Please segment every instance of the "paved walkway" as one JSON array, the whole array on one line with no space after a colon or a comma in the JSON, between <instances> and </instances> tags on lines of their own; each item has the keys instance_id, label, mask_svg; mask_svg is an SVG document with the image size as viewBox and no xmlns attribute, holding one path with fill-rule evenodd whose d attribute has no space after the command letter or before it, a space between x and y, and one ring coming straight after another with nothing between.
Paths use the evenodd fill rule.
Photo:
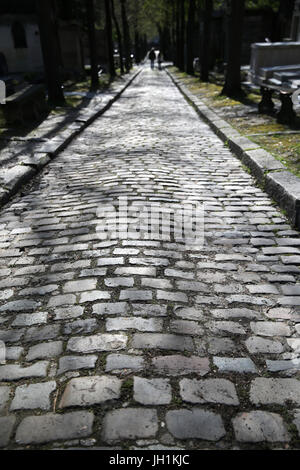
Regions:
<instances>
[{"instance_id":1,"label":"paved walkway","mask_svg":"<svg viewBox=\"0 0 300 470\"><path fill-rule=\"evenodd\" d=\"M274 204L257 186L239 162L186 102L165 73L146 68L109 111L87 128L59 157L52 162L24 194L5 208L0 215L0 299L0 337L4 364L0 366L0 446L7 448L54 448L67 447L115 448L217 449L300 448L300 356L300 284L296 284L300 271L300 239ZM137 208L151 204L165 211L159 223L163 231L145 240L129 237L105 240L103 211L117 209L120 195L135 203L128 222L146 232L147 210L138 220ZM189 248L177 239L176 224L167 211L189 199L190 203L205 203L205 245L201 248ZM169 217L172 228L169 239L167 230Z\"/></svg>"}]
</instances>

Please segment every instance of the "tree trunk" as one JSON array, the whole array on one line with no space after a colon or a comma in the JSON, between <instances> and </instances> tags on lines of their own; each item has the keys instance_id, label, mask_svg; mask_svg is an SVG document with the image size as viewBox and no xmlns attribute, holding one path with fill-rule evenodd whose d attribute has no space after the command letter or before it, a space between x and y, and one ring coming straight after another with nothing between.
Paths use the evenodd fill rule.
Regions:
<instances>
[{"instance_id":1,"label":"tree trunk","mask_svg":"<svg viewBox=\"0 0 300 470\"><path fill-rule=\"evenodd\" d=\"M140 42L140 36L137 30L135 30L135 61L138 65L141 61Z\"/></svg>"},{"instance_id":2,"label":"tree trunk","mask_svg":"<svg viewBox=\"0 0 300 470\"><path fill-rule=\"evenodd\" d=\"M126 0L120 0L121 2L121 9L122 17L123 31L125 50L125 68L127 73L130 71L131 67L131 63L130 50L131 52L130 39L129 29L126 10Z\"/></svg>"},{"instance_id":3,"label":"tree trunk","mask_svg":"<svg viewBox=\"0 0 300 470\"><path fill-rule=\"evenodd\" d=\"M44 0L42 1L36 0L36 9L38 16L40 34L40 38L44 64L48 94L48 103L54 106L66 104L62 88L62 83L59 70L60 60L59 51L59 47L55 22L52 0Z\"/></svg>"},{"instance_id":4,"label":"tree trunk","mask_svg":"<svg viewBox=\"0 0 300 470\"><path fill-rule=\"evenodd\" d=\"M119 52L120 62L120 68L121 74L124 74L123 55L123 46L122 37L119 25L115 12L114 4L114 0L111 0L111 7L112 17L115 25L117 36Z\"/></svg>"},{"instance_id":5,"label":"tree trunk","mask_svg":"<svg viewBox=\"0 0 300 470\"><path fill-rule=\"evenodd\" d=\"M171 31L171 57L174 65L175 65L176 59L176 4L173 0L172 5L172 12Z\"/></svg>"},{"instance_id":6,"label":"tree trunk","mask_svg":"<svg viewBox=\"0 0 300 470\"><path fill-rule=\"evenodd\" d=\"M97 90L99 87L98 68L98 64L96 47L95 24L95 17L94 0L85 0L87 17L88 31L89 44L90 54L91 76L91 90Z\"/></svg>"},{"instance_id":7,"label":"tree trunk","mask_svg":"<svg viewBox=\"0 0 300 470\"><path fill-rule=\"evenodd\" d=\"M185 0L180 0L180 28L179 49L179 63L178 68L179 66L180 70L184 71L185 55Z\"/></svg>"},{"instance_id":8,"label":"tree trunk","mask_svg":"<svg viewBox=\"0 0 300 470\"><path fill-rule=\"evenodd\" d=\"M110 78L112 79L116 76L114 61L114 52L113 48L112 31L111 9L110 8L110 0L105 0L106 25L106 33L108 58L109 72Z\"/></svg>"},{"instance_id":9,"label":"tree trunk","mask_svg":"<svg viewBox=\"0 0 300 470\"><path fill-rule=\"evenodd\" d=\"M148 51L148 42L147 35L144 34L143 38L142 47L142 52L143 60L146 56Z\"/></svg>"},{"instance_id":10,"label":"tree trunk","mask_svg":"<svg viewBox=\"0 0 300 470\"><path fill-rule=\"evenodd\" d=\"M172 39L170 31L170 27L166 24L164 27L163 32L163 44L161 48L164 60L170 60L172 56Z\"/></svg>"},{"instance_id":11,"label":"tree trunk","mask_svg":"<svg viewBox=\"0 0 300 470\"><path fill-rule=\"evenodd\" d=\"M213 0L205 0L204 19L204 25L201 52L201 75L200 77L202 81L207 82L209 81L209 75L210 57L211 49L210 51L211 39L211 20L213 8Z\"/></svg>"},{"instance_id":12,"label":"tree trunk","mask_svg":"<svg viewBox=\"0 0 300 470\"><path fill-rule=\"evenodd\" d=\"M244 8L245 0L229 0L227 4L228 22L227 20L228 36L228 40L227 67L225 79L225 84L221 93L229 96L235 96L243 93L241 87L241 75L240 71L241 63L242 38L243 26Z\"/></svg>"},{"instance_id":13,"label":"tree trunk","mask_svg":"<svg viewBox=\"0 0 300 470\"><path fill-rule=\"evenodd\" d=\"M194 37L195 29L194 31L195 19L195 0L190 0L189 2L188 19L186 31L187 54L186 72L189 74L193 75L194 73L193 61L194 59Z\"/></svg>"},{"instance_id":14,"label":"tree trunk","mask_svg":"<svg viewBox=\"0 0 300 470\"><path fill-rule=\"evenodd\" d=\"M179 67L180 61L180 0L176 0L176 13L175 11L176 19L175 33L176 41L175 61L175 65L178 67Z\"/></svg>"}]
</instances>

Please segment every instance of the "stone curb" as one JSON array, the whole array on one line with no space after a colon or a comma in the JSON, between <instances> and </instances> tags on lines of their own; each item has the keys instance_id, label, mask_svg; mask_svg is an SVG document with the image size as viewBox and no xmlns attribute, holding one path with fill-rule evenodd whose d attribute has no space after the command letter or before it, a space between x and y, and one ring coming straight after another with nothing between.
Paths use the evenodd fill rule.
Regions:
<instances>
[{"instance_id":1,"label":"stone curb","mask_svg":"<svg viewBox=\"0 0 300 470\"><path fill-rule=\"evenodd\" d=\"M242 135L207 106L173 75L169 70L165 69L167 74L186 99L195 109L200 116L212 129L229 147L246 166L250 169L252 174L263 188L279 205L285 211L293 226L300 229L300 179L291 173L277 160L268 152L263 149L258 145Z\"/></svg>"},{"instance_id":2,"label":"stone curb","mask_svg":"<svg viewBox=\"0 0 300 470\"><path fill-rule=\"evenodd\" d=\"M55 157L80 133L102 114L112 106L112 105L130 85L140 73L142 69L140 68L136 71L131 73L125 84L120 84L116 90L109 90L97 96L101 96L102 100L94 109L88 107L80 111L74 122L61 132L47 142L41 144L40 148L37 149L33 157L25 157L21 164L16 165L4 171L0 178L0 209L10 200L10 198L18 192L23 185L27 183L46 165Z\"/></svg>"}]
</instances>

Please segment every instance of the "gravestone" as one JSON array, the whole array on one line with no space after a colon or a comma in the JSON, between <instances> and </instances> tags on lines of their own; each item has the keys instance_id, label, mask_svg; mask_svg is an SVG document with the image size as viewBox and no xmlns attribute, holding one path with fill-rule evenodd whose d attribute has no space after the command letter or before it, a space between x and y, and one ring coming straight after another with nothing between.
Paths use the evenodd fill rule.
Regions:
<instances>
[{"instance_id":1,"label":"gravestone","mask_svg":"<svg viewBox=\"0 0 300 470\"><path fill-rule=\"evenodd\" d=\"M295 5L292 22L291 35L292 40L295 41L300 41L300 0L296 0Z\"/></svg>"},{"instance_id":2,"label":"gravestone","mask_svg":"<svg viewBox=\"0 0 300 470\"><path fill-rule=\"evenodd\" d=\"M5 104L6 102L6 86L4 81L0 80L0 104Z\"/></svg>"}]
</instances>

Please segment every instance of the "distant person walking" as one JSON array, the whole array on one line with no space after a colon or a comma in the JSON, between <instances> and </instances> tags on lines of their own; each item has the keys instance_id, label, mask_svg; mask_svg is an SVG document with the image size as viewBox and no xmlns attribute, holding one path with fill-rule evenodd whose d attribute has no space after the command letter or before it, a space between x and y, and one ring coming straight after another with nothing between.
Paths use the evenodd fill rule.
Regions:
<instances>
[{"instance_id":1,"label":"distant person walking","mask_svg":"<svg viewBox=\"0 0 300 470\"><path fill-rule=\"evenodd\" d=\"M149 53L149 56L148 56L151 63L151 69L154 69L154 62L156 58L156 56L154 48L152 47Z\"/></svg>"},{"instance_id":2,"label":"distant person walking","mask_svg":"<svg viewBox=\"0 0 300 470\"><path fill-rule=\"evenodd\" d=\"M162 70L162 64L161 66L162 62L162 55L160 50L158 53L157 59L158 63L158 69L161 70Z\"/></svg>"}]
</instances>

